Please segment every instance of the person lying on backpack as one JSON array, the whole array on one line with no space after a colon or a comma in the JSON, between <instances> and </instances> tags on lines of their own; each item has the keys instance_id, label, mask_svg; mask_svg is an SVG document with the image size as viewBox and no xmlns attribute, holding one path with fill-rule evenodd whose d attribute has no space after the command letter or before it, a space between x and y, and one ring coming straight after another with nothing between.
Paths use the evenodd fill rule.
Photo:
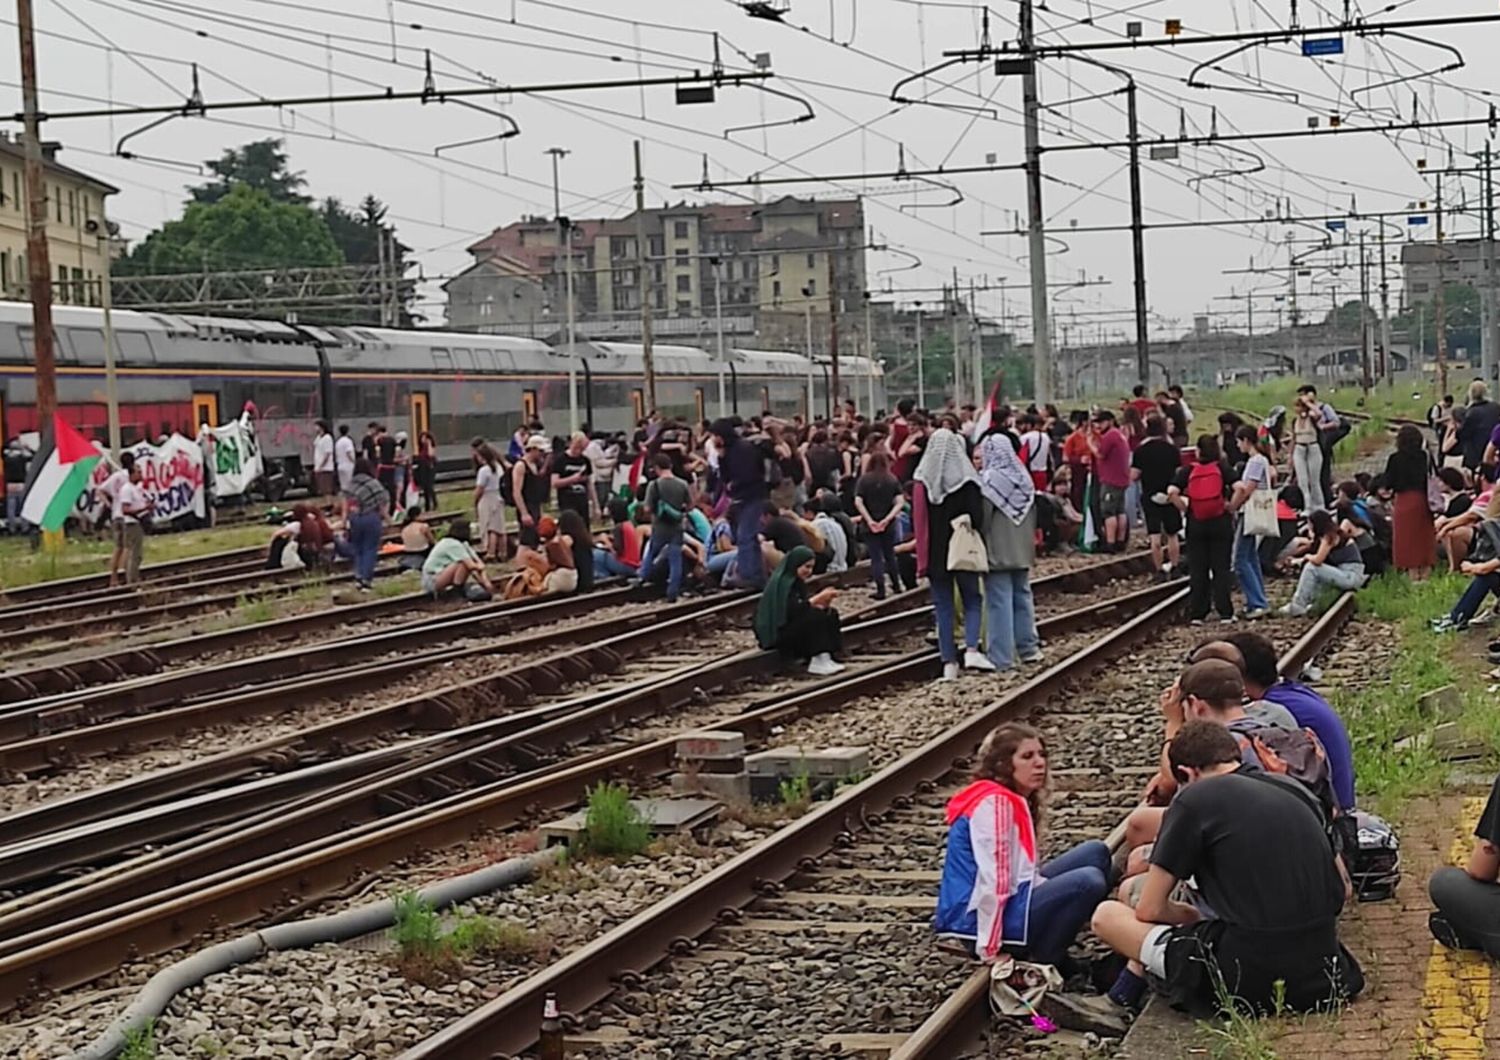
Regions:
<instances>
[{"instance_id":1,"label":"person lying on backpack","mask_svg":"<svg viewBox=\"0 0 1500 1060\"><path fill-rule=\"evenodd\" d=\"M1481 950L1492 958L1500 958L1500 816L1500 777L1497 777L1474 834L1477 841L1464 867L1450 866L1438 869L1429 879L1429 894L1436 909L1429 917L1429 927L1435 940L1449 949Z\"/></svg>"},{"instance_id":2,"label":"person lying on backpack","mask_svg":"<svg viewBox=\"0 0 1500 1060\"><path fill-rule=\"evenodd\" d=\"M1224 1007L1226 983L1236 1005L1260 1013L1280 1008L1307 1012L1358 996L1364 985L1361 967L1338 940L1336 923L1348 893L1315 803L1295 781L1250 770L1244 762L1242 747L1223 725L1200 719L1186 723L1169 746L1169 760L1182 789L1168 811L1135 907L1120 901L1103 901L1092 916L1093 933L1130 962L1108 993L1112 1001L1129 1008L1140 1005L1148 980L1174 1006L1197 1016L1210 1016ZM1189 878L1214 915L1209 919L1198 905L1174 899L1173 894ZM1228 667L1217 659L1199 666Z\"/></svg>"},{"instance_id":3,"label":"person lying on backpack","mask_svg":"<svg viewBox=\"0 0 1500 1060\"><path fill-rule=\"evenodd\" d=\"M1187 563L1190 581L1188 616L1191 623L1200 625L1206 620L1211 603L1223 622L1233 622L1234 613L1230 590L1231 555L1234 542L1234 523L1228 507L1234 476L1223 458L1218 437L1209 434L1199 436L1197 460L1192 466L1181 468L1167 492L1168 500L1186 516Z\"/></svg>"}]
</instances>

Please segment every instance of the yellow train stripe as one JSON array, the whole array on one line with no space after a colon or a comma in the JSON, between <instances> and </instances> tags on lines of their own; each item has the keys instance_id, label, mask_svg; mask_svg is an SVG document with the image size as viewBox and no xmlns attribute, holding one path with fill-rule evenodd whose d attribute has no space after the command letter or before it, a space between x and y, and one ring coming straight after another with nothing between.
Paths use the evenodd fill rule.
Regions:
<instances>
[{"instance_id":1,"label":"yellow train stripe","mask_svg":"<svg viewBox=\"0 0 1500 1060\"><path fill-rule=\"evenodd\" d=\"M1417 1037L1428 1044L1445 1060L1485 1060L1485 1034L1490 1008L1492 962L1483 952L1450 950L1434 942L1431 948L1423 989L1422 1018ZM1449 853L1449 862L1461 867L1466 863L1474 841L1473 834L1483 810L1485 798L1465 799L1456 836Z\"/></svg>"}]
</instances>

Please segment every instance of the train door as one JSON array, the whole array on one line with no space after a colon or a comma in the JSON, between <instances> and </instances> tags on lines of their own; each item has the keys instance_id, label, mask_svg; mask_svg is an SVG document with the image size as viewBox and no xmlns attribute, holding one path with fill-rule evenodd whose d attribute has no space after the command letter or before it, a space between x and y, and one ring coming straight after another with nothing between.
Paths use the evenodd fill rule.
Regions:
<instances>
[{"instance_id":1,"label":"train door","mask_svg":"<svg viewBox=\"0 0 1500 1060\"><path fill-rule=\"evenodd\" d=\"M761 387L761 406L763 415L769 415L772 410L770 391L770 387Z\"/></svg>"},{"instance_id":2,"label":"train door","mask_svg":"<svg viewBox=\"0 0 1500 1060\"><path fill-rule=\"evenodd\" d=\"M700 387L695 389L695 406L696 416L695 423L701 423L706 419L705 410L706 402L704 389Z\"/></svg>"},{"instance_id":3,"label":"train door","mask_svg":"<svg viewBox=\"0 0 1500 1060\"><path fill-rule=\"evenodd\" d=\"M192 396L192 406L193 418L192 425L195 435L198 427L204 424L214 427L222 425L219 415L218 394L214 392L194 392Z\"/></svg>"},{"instance_id":4,"label":"train door","mask_svg":"<svg viewBox=\"0 0 1500 1060\"><path fill-rule=\"evenodd\" d=\"M524 423L528 424L538 421L539 414L538 392L534 389L527 389L522 391L522 415Z\"/></svg>"},{"instance_id":5,"label":"train door","mask_svg":"<svg viewBox=\"0 0 1500 1060\"><path fill-rule=\"evenodd\" d=\"M641 389L633 389L631 392L631 398L633 415L632 426L646 418L644 391Z\"/></svg>"},{"instance_id":6,"label":"train door","mask_svg":"<svg viewBox=\"0 0 1500 1060\"><path fill-rule=\"evenodd\" d=\"M430 402L429 393L424 391L412 391L410 396L412 435L414 439L420 437L421 434L430 430Z\"/></svg>"}]
</instances>

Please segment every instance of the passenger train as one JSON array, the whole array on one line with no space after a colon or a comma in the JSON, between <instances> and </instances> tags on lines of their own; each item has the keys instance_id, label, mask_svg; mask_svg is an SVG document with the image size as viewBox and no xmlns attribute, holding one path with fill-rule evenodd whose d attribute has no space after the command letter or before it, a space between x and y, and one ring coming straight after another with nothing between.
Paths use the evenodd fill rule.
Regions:
<instances>
[{"instance_id":1,"label":"passenger train","mask_svg":"<svg viewBox=\"0 0 1500 1060\"><path fill-rule=\"evenodd\" d=\"M175 431L195 437L198 425L224 423L253 401L269 471L283 485L301 485L308 480L316 419L347 425L356 437L371 420L411 434L430 429L439 443L439 461L451 466L467 459L469 441L477 436L504 441L523 421L540 420L555 434L565 432L570 410L570 370L576 373L580 420L602 431L628 430L646 414L641 346L599 342L558 349L532 339L441 331L305 325L263 320L115 310L112 315L123 440L126 444ZM69 422L101 440L107 433L102 309L55 305L58 404ZM797 354L735 349L722 366L728 413L741 415L806 413L808 399L808 360ZM22 302L0 302L0 436L7 440L36 427L31 306ZM719 414L720 361L701 348L657 344L654 349L658 405L669 416L698 421ZM880 369L866 358L843 358L840 389L860 405L885 401ZM827 365L814 364L815 408L821 414L828 399Z\"/></svg>"}]
</instances>

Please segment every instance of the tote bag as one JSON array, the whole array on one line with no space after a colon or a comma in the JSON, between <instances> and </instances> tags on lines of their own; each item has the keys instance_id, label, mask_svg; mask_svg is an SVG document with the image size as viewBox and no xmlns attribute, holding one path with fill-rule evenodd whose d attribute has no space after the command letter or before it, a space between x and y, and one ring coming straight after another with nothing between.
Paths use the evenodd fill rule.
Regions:
<instances>
[{"instance_id":1,"label":"tote bag","mask_svg":"<svg viewBox=\"0 0 1500 1060\"><path fill-rule=\"evenodd\" d=\"M1276 499L1274 491L1267 489L1258 489L1249 494L1244 507L1244 533L1259 537L1279 537L1280 531L1276 513Z\"/></svg>"},{"instance_id":2,"label":"tote bag","mask_svg":"<svg viewBox=\"0 0 1500 1060\"><path fill-rule=\"evenodd\" d=\"M949 572L962 572L985 573L989 570L987 550L983 538L973 527L969 515L959 515L953 519L947 557L947 568Z\"/></svg>"}]
</instances>

